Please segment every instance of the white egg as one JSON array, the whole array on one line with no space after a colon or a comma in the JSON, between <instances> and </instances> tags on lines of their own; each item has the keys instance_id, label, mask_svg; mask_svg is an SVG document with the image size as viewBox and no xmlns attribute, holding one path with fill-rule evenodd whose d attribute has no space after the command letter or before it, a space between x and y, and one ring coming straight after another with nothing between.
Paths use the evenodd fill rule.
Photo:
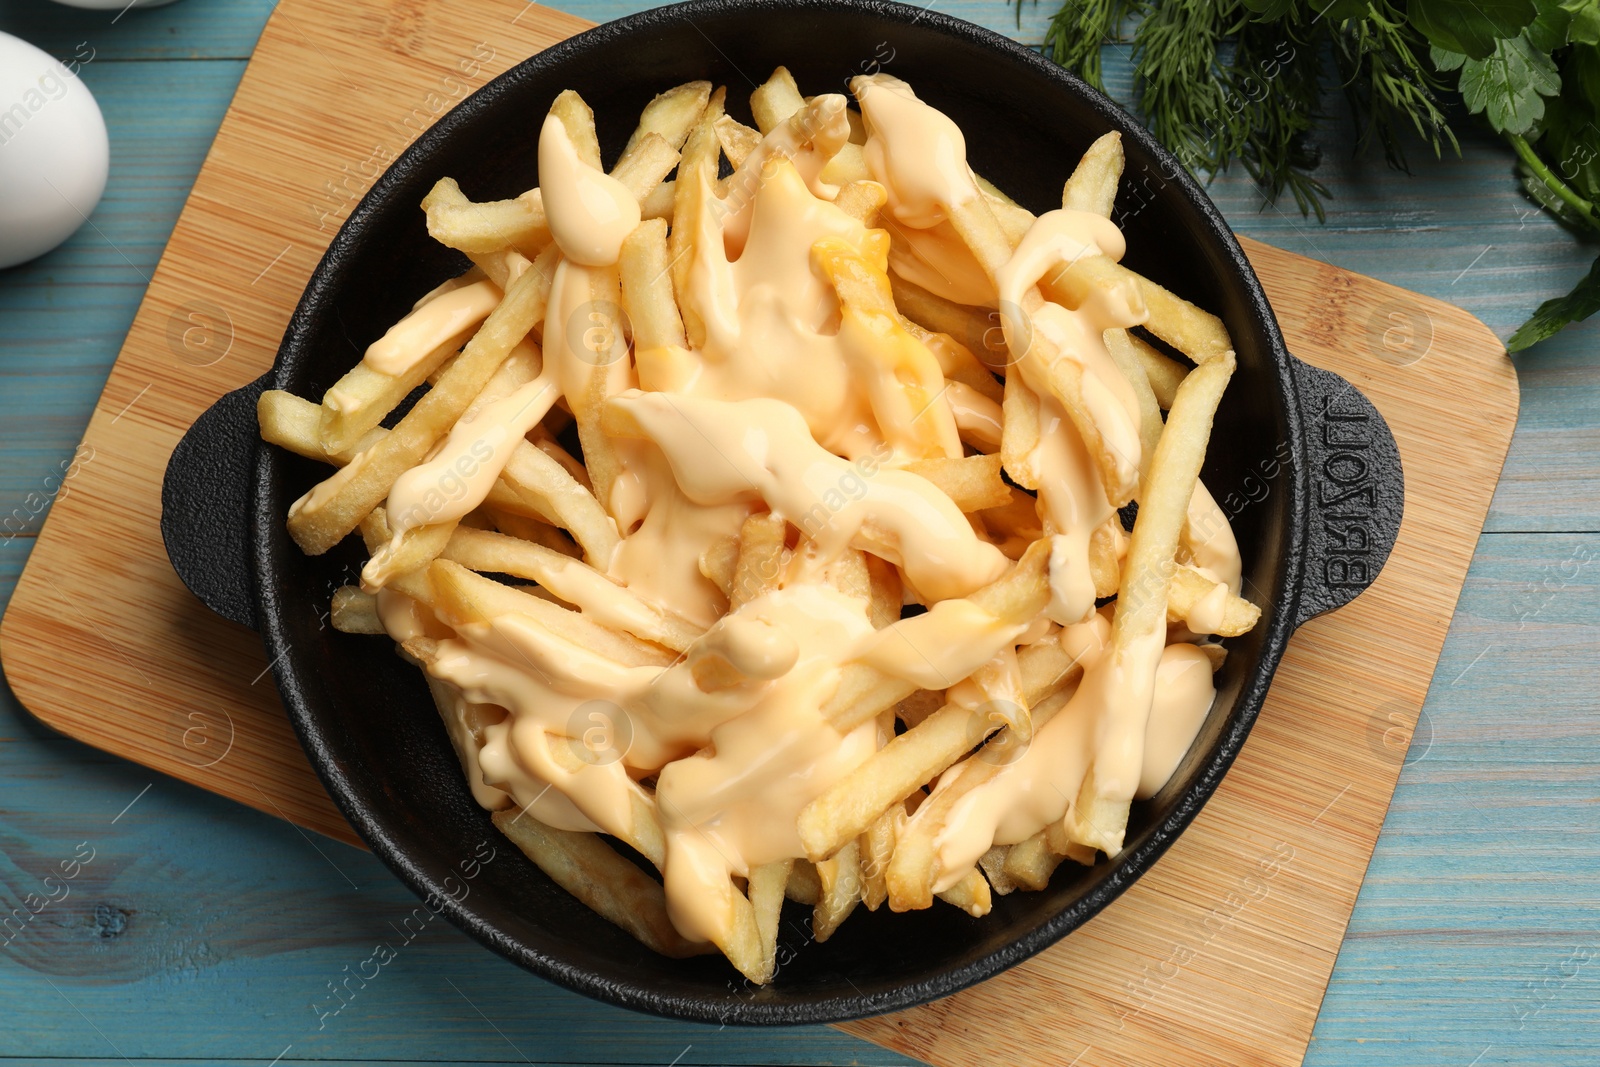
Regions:
<instances>
[{"instance_id":1,"label":"white egg","mask_svg":"<svg viewBox=\"0 0 1600 1067\"><path fill-rule=\"evenodd\" d=\"M101 198L108 174L109 144L103 117L93 96L78 77L76 61L63 64L41 50L9 34L0 32L0 269L30 260L61 244L85 222Z\"/></svg>"}]
</instances>

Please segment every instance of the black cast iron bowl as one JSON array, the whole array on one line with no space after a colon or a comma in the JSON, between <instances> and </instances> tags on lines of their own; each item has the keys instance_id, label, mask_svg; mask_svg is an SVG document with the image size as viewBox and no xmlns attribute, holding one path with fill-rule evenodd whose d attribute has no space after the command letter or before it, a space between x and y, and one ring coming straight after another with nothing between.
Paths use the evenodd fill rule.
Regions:
<instances>
[{"instance_id":1,"label":"black cast iron bowl","mask_svg":"<svg viewBox=\"0 0 1600 1067\"><path fill-rule=\"evenodd\" d=\"M168 465L162 526L174 567L201 599L225 617L260 629L286 709L324 784L359 834L407 885L476 939L531 971L601 1000L663 1015L718 1023L783 1024L835 1021L895 1010L953 993L1039 952L1099 912L1152 865L1202 808L1244 743L1290 635L1306 619L1345 603L1374 580L1399 530L1403 491L1398 453L1384 420L1353 386L1289 356L1257 279L1217 209L1169 155L1116 105L1034 53L977 26L931 11L875 0L697 0L608 23L532 57L465 100L400 156L348 218L310 280L269 375L221 400L193 426ZM1062 181L1091 139L1118 129L1128 156L1119 213L1132 267L1223 316L1237 345L1238 369L1218 415L1203 478L1231 517L1245 559L1246 593L1263 609L1260 625L1230 645L1212 714L1172 781L1154 799L1133 806L1124 853L1088 869L1065 863L1045 891L996 897L991 915L978 920L946 905L907 915L859 910L827 944L807 943L804 910L786 916L778 977L766 988L749 987L721 958L660 959L567 895L499 836L472 798L419 673L396 657L388 640L336 633L325 622L331 590L354 579L362 558L354 539L320 559L303 556L284 531L287 507L327 470L255 440L254 399L268 386L318 398L421 293L467 264L429 239L418 203L439 177L454 176L473 199L507 198L536 183L536 128L556 93L574 87L593 105L608 159L615 158L644 102L666 86L701 77L729 86L730 108L739 115L751 87L783 63L806 92L844 91L847 77L880 69L901 76L963 127L974 167L1036 212L1057 206ZM475 862L485 840L495 859Z\"/></svg>"}]
</instances>

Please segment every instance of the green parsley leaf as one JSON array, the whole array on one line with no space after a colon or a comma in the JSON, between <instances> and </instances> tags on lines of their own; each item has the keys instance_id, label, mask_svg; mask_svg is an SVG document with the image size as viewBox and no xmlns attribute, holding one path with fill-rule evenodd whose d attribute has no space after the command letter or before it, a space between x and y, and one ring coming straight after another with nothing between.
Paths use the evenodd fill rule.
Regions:
<instances>
[{"instance_id":1,"label":"green parsley leaf","mask_svg":"<svg viewBox=\"0 0 1600 1067\"><path fill-rule=\"evenodd\" d=\"M1436 70L1440 72L1447 72L1459 70L1468 58L1465 54L1442 49L1435 45L1430 45L1430 57Z\"/></svg>"},{"instance_id":2,"label":"green parsley leaf","mask_svg":"<svg viewBox=\"0 0 1600 1067\"><path fill-rule=\"evenodd\" d=\"M1450 51L1461 52L1475 59L1487 59L1493 54L1498 40L1517 36L1537 16L1533 0L1408 0L1407 9L1411 21L1433 44Z\"/></svg>"},{"instance_id":3,"label":"green parsley leaf","mask_svg":"<svg viewBox=\"0 0 1600 1067\"><path fill-rule=\"evenodd\" d=\"M1556 0L1535 0L1538 17L1523 31L1533 47L1542 52L1553 52L1567 44L1572 15Z\"/></svg>"},{"instance_id":4,"label":"green parsley leaf","mask_svg":"<svg viewBox=\"0 0 1600 1067\"><path fill-rule=\"evenodd\" d=\"M1493 55L1483 60L1469 58L1462 66L1459 88L1471 113L1485 112L1491 124L1498 132L1521 134L1528 132L1545 113L1543 97L1557 95L1561 82L1554 62L1548 55L1534 50L1524 37L1498 40Z\"/></svg>"},{"instance_id":5,"label":"green parsley leaf","mask_svg":"<svg viewBox=\"0 0 1600 1067\"><path fill-rule=\"evenodd\" d=\"M1559 6L1569 14L1568 41L1575 44L1600 44L1600 0L1563 0Z\"/></svg>"},{"instance_id":6,"label":"green parsley leaf","mask_svg":"<svg viewBox=\"0 0 1600 1067\"><path fill-rule=\"evenodd\" d=\"M1600 258L1589 271L1567 295L1546 301L1534 313L1508 340L1507 349L1511 352L1519 352L1553 335L1568 324L1582 321L1600 310Z\"/></svg>"}]
</instances>

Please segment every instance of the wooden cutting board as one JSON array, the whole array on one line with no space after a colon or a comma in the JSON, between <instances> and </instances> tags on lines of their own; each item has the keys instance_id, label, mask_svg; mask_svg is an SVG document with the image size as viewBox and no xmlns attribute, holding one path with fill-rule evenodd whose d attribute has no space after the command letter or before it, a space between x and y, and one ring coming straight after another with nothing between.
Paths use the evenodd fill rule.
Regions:
<instances>
[{"instance_id":1,"label":"wooden cutting board","mask_svg":"<svg viewBox=\"0 0 1600 1067\"><path fill-rule=\"evenodd\" d=\"M1380 580L1352 605L1296 634L1247 748L1201 816L1154 870L1104 913L1048 952L962 995L896 1015L847 1025L850 1032L940 1065L1226 1065L1299 1063L1410 740L1511 436L1519 400L1514 370L1494 335L1456 307L1250 241L1245 242L1295 353L1356 383L1386 415L1402 453L1408 487L1404 528ZM281 0L267 26L155 275L0 629L4 669L17 696L43 721L76 738L339 839L359 844L316 780L277 701L257 636L209 614L178 581L165 556L158 528L161 473L182 432L216 398L267 369L307 277L341 222L377 174L434 118L506 68L589 24L518 0Z\"/></svg>"}]
</instances>

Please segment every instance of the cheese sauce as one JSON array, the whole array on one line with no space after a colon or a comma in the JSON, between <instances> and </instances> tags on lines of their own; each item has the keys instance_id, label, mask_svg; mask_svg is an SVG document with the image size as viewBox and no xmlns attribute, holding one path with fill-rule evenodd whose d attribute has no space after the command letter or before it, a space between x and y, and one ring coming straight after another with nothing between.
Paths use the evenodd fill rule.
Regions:
<instances>
[{"instance_id":1,"label":"cheese sauce","mask_svg":"<svg viewBox=\"0 0 1600 1067\"><path fill-rule=\"evenodd\" d=\"M391 637L440 640L429 674L455 694L443 704L476 798L487 807L515 804L556 828L603 831L631 841L642 817L659 821L666 897L674 925L691 940L722 941L732 933L734 881L762 864L804 855L796 825L801 809L871 756L882 743L875 720L841 733L822 713L847 667L860 667L971 703L987 693L967 677L993 663L1000 690L1019 699L1016 647L1023 640L1056 640L1085 667L1081 681L1033 708L1033 736L1020 757L962 796L937 844L939 889L954 885L993 843L1015 843L1064 818L1101 746L1107 716L1129 695L1154 702L1141 751L1113 754L1147 796L1171 775L1204 720L1214 695L1206 654L1156 634L1121 657L1106 653L1110 624L1096 611L1090 540L1115 517L1100 466L1050 386L1055 361L1070 360L1081 377L1083 404L1123 477L1138 479L1138 403L1101 340L1104 329L1137 323L1143 307L1111 291L1072 309L1043 299L1040 283L1084 255L1122 256L1122 235L1106 218L1066 210L1041 215L1004 267L989 276L958 237L950 210L980 198L960 129L895 78L879 75L854 80L867 138L861 154L888 198L877 230L834 205L839 190L821 175L850 137L846 98L823 95L765 137L740 170L692 218L683 301L692 344L632 351L624 332L591 345L591 312L618 293L616 260L641 211L623 185L582 161L559 120L546 119L538 144L542 202L561 255L553 276L536 376L502 396L482 399L426 460L395 483L387 506L396 541L419 527L462 519L483 502L515 448L563 396L572 410L598 402L602 425L630 428L611 442L620 466L603 505L624 536L608 567L551 565L544 588L607 626L649 630L651 604L707 630L682 657L644 645L627 665L531 618L510 613L449 628L423 606L387 588L379 593L380 618ZM1048 617L1012 625L968 597L1005 574L1011 563L933 482L902 468L916 459L962 457L963 439L992 451L1001 441L1001 408L972 388L945 382L937 359L885 306L888 270L952 300L1001 308L1019 372L1040 398L1038 512L1051 546ZM487 316L500 290L482 280L438 292L368 351L368 362L394 373ZM736 589L733 611L710 565L753 513L785 518L791 537L758 595ZM1236 591L1239 557L1225 518L1203 489L1196 490L1184 543L1187 561ZM874 629L865 592L837 578L856 551L874 554L902 569L907 599L929 610ZM381 551L370 566L373 588L387 581ZM360 455L333 479L357 477ZM947 789L966 764L940 778Z\"/></svg>"}]
</instances>

